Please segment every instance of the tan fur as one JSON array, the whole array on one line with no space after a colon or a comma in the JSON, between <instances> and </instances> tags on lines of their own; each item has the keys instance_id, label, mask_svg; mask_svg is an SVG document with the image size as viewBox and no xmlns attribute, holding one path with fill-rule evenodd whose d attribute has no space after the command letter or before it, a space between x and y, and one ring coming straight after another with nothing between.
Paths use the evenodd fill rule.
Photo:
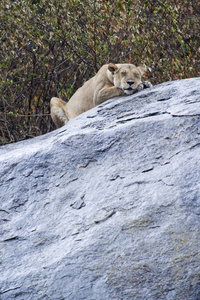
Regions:
<instances>
[{"instance_id":1,"label":"tan fur","mask_svg":"<svg viewBox=\"0 0 200 300\"><path fill-rule=\"evenodd\" d=\"M117 65L111 64L102 66L96 75L89 80L81 87L74 94L67 103L62 100L58 98L53 97L50 102L51 108L51 116L55 124L58 128L62 126L67 123L67 121L96 106L111 98L127 94L128 95L133 93L146 87L150 87L150 83L146 82L146 86L141 80L142 76L146 70L146 66L142 66L138 67L132 64L115 64Z\"/></svg>"}]
</instances>

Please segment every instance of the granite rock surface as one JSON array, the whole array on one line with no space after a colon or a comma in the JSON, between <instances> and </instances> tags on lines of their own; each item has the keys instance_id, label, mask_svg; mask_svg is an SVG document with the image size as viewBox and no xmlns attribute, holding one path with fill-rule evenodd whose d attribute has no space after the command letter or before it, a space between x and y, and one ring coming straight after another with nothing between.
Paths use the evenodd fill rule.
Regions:
<instances>
[{"instance_id":1,"label":"granite rock surface","mask_svg":"<svg viewBox=\"0 0 200 300\"><path fill-rule=\"evenodd\" d=\"M1 147L0 154L0 299L5 300L9 299L98 300L196 300L200 299L200 77L184 80L164 83L130 96L112 99L72 120L65 126L48 134L26 141Z\"/></svg>"}]
</instances>

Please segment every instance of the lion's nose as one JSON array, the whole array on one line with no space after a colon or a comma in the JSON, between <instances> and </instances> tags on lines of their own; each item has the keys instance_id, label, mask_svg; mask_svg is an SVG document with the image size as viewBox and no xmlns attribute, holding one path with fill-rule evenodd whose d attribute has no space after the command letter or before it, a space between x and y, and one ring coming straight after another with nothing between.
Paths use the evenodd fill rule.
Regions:
<instances>
[{"instance_id":1,"label":"lion's nose","mask_svg":"<svg viewBox=\"0 0 200 300\"><path fill-rule=\"evenodd\" d=\"M131 85L130 86L134 84L136 82L128 80L127 83L127 84Z\"/></svg>"}]
</instances>

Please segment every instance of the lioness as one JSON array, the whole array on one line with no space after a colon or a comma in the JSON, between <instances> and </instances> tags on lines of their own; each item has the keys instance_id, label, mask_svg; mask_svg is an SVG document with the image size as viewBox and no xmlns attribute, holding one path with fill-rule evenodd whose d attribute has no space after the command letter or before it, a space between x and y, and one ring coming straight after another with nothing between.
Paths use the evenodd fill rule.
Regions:
<instances>
[{"instance_id":1,"label":"lioness","mask_svg":"<svg viewBox=\"0 0 200 300\"><path fill-rule=\"evenodd\" d=\"M110 64L102 66L96 75L89 80L85 82L83 86L79 88L67 103L62 100L58 98L53 97L50 102L51 110L51 116L57 128L58 128L64 125L71 119L76 117L82 113L98 105L111 98L118 96L125 95L125 94L130 95L145 88L151 87L151 83L147 81L143 82L141 79L146 70L146 66L141 66L137 67L132 64L116 64L110 63Z\"/></svg>"}]
</instances>

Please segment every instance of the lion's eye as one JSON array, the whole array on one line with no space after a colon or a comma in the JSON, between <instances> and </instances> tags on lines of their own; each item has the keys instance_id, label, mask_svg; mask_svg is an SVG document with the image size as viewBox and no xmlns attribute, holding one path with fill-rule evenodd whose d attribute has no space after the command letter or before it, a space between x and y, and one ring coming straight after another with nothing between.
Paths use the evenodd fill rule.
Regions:
<instances>
[{"instance_id":1,"label":"lion's eye","mask_svg":"<svg viewBox=\"0 0 200 300\"><path fill-rule=\"evenodd\" d=\"M125 72L121 72L122 76L126 76L127 73Z\"/></svg>"},{"instance_id":2,"label":"lion's eye","mask_svg":"<svg viewBox=\"0 0 200 300\"><path fill-rule=\"evenodd\" d=\"M139 78L139 74L138 73L134 73L134 76L137 78Z\"/></svg>"}]
</instances>

